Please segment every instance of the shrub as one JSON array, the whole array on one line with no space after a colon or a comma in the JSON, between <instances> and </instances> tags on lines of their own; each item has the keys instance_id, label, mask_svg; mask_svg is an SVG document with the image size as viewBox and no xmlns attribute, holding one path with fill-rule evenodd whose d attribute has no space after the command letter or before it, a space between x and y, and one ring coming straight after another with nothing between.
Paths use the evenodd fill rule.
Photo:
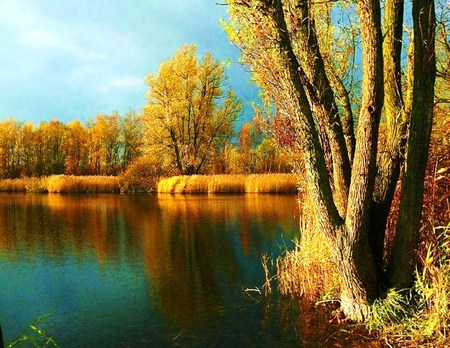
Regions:
<instances>
[{"instance_id":1,"label":"shrub","mask_svg":"<svg viewBox=\"0 0 450 348\"><path fill-rule=\"evenodd\" d=\"M125 172L121 174L119 178L120 186L120 193L146 193L155 192L157 189L159 179L162 174L168 171L161 163L150 157L146 156L137 159L128 166Z\"/></svg>"}]
</instances>

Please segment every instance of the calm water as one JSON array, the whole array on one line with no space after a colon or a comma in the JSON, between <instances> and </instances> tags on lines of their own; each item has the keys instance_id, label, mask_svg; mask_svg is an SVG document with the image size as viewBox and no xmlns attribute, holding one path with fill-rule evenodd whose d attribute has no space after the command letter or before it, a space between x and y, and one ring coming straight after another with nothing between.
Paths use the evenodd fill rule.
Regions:
<instances>
[{"instance_id":1,"label":"calm water","mask_svg":"<svg viewBox=\"0 0 450 348\"><path fill-rule=\"evenodd\" d=\"M42 323L62 347L100 347L207 346L230 347L255 346L298 346L295 334L293 312L275 299L257 302L245 294L243 289L262 285L264 277L259 258L263 253L276 255L298 235L295 198L291 196L251 195L221 196L122 196L112 195L86 196L1 194L0 199L0 317L6 342L11 341L34 319L44 314L54 314Z\"/></svg>"}]
</instances>

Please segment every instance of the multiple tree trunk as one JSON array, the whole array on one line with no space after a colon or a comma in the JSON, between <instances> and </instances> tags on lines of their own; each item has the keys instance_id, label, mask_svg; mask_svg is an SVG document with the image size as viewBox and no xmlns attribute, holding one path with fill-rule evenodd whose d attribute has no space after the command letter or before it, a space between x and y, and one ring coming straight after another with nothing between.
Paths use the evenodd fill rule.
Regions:
<instances>
[{"instance_id":1,"label":"multiple tree trunk","mask_svg":"<svg viewBox=\"0 0 450 348\"><path fill-rule=\"evenodd\" d=\"M434 5L432 0L413 0L414 41L412 66L409 70L410 80L407 102L403 98L400 60L403 19L403 0L387 0L384 15L384 42L383 39L380 0L356 0L361 35L363 64L361 98L356 134L353 134L353 113L343 81L322 56L311 3L303 0L230 0L228 4L231 21L228 31L232 40L241 47L243 57L254 71L255 79L266 92L266 99L276 106L278 114L292 121L296 134L296 145L302 153L310 198L314 205L315 219L333 247L333 254L339 269L341 288L341 308L350 319L363 322L369 314L369 305L385 285L402 288L411 284L413 272L414 250L417 246L423 190L423 184L432 124L435 70L434 41ZM403 163L406 156L401 192L401 202L396 237L386 272L383 258L387 219ZM381 116L384 105L387 134L383 148L378 149Z\"/></svg>"}]
</instances>

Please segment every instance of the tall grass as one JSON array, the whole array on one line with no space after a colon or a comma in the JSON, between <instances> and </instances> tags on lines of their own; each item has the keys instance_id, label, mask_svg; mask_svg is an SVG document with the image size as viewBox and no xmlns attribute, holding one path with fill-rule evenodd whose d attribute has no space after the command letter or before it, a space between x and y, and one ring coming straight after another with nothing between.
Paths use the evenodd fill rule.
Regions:
<instances>
[{"instance_id":1,"label":"tall grass","mask_svg":"<svg viewBox=\"0 0 450 348\"><path fill-rule=\"evenodd\" d=\"M115 193L119 192L119 180L117 177L109 176L77 176L56 175L47 177L12 179L0 180L0 192L27 192L60 193Z\"/></svg>"},{"instance_id":2,"label":"tall grass","mask_svg":"<svg viewBox=\"0 0 450 348\"><path fill-rule=\"evenodd\" d=\"M185 176L177 176L161 179L158 184L158 193L207 193L211 194L220 193L297 193L298 177L294 174L252 174L250 175L211 175L205 176L201 175Z\"/></svg>"},{"instance_id":3,"label":"tall grass","mask_svg":"<svg viewBox=\"0 0 450 348\"><path fill-rule=\"evenodd\" d=\"M119 193L119 181L118 177L112 176L69 176L61 175L59 176L52 176L47 179L47 191L50 193Z\"/></svg>"},{"instance_id":4,"label":"tall grass","mask_svg":"<svg viewBox=\"0 0 450 348\"><path fill-rule=\"evenodd\" d=\"M278 287L281 294L293 297L297 297L302 296L309 300L316 300L322 297L337 293L339 289L339 281L335 271L337 267L333 259L331 247L327 239L318 227L313 218L312 205L309 201L307 195L301 193L299 203L301 207L300 212L300 239L293 250L286 250L282 256L277 259L277 275Z\"/></svg>"},{"instance_id":5,"label":"tall grass","mask_svg":"<svg viewBox=\"0 0 450 348\"><path fill-rule=\"evenodd\" d=\"M54 339L46 330L42 328L41 323L46 318L50 315L44 315L32 321L24 330L21 334L5 347L10 348L17 346L26 347L53 347L57 348L59 346Z\"/></svg>"},{"instance_id":6,"label":"tall grass","mask_svg":"<svg viewBox=\"0 0 450 348\"><path fill-rule=\"evenodd\" d=\"M415 346L444 347L450 346L450 224L445 227L439 227L432 229L437 240L426 242L426 251L421 261L421 267L416 270L416 280L412 289L404 291L389 290L385 298L375 301L372 307L372 315L367 324L368 328L378 330L386 337L386 341L390 341L396 345L411 347Z\"/></svg>"}]
</instances>

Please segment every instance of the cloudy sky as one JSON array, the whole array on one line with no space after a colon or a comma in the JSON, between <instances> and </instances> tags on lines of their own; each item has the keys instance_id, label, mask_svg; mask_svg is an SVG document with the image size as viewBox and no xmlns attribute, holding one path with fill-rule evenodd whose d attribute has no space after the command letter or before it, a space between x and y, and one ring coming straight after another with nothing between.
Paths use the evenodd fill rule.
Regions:
<instances>
[{"instance_id":1,"label":"cloudy sky","mask_svg":"<svg viewBox=\"0 0 450 348\"><path fill-rule=\"evenodd\" d=\"M38 122L57 118L65 122L77 119L85 120L94 117L98 113L109 113L116 110L123 114L131 107L139 111L145 103L144 93L148 90L143 78L150 73L156 73L160 63L169 58L185 43L196 44L200 54L210 50L218 60L230 59L236 63L239 57L239 51L228 40L219 23L219 18L226 18L226 6L217 5L217 0L0 0L0 121L12 117L22 121ZM228 70L229 84L247 106L256 98L257 90L249 81L249 76L240 64L232 63ZM245 118L251 118L251 108L247 107Z\"/></svg>"}]
</instances>

